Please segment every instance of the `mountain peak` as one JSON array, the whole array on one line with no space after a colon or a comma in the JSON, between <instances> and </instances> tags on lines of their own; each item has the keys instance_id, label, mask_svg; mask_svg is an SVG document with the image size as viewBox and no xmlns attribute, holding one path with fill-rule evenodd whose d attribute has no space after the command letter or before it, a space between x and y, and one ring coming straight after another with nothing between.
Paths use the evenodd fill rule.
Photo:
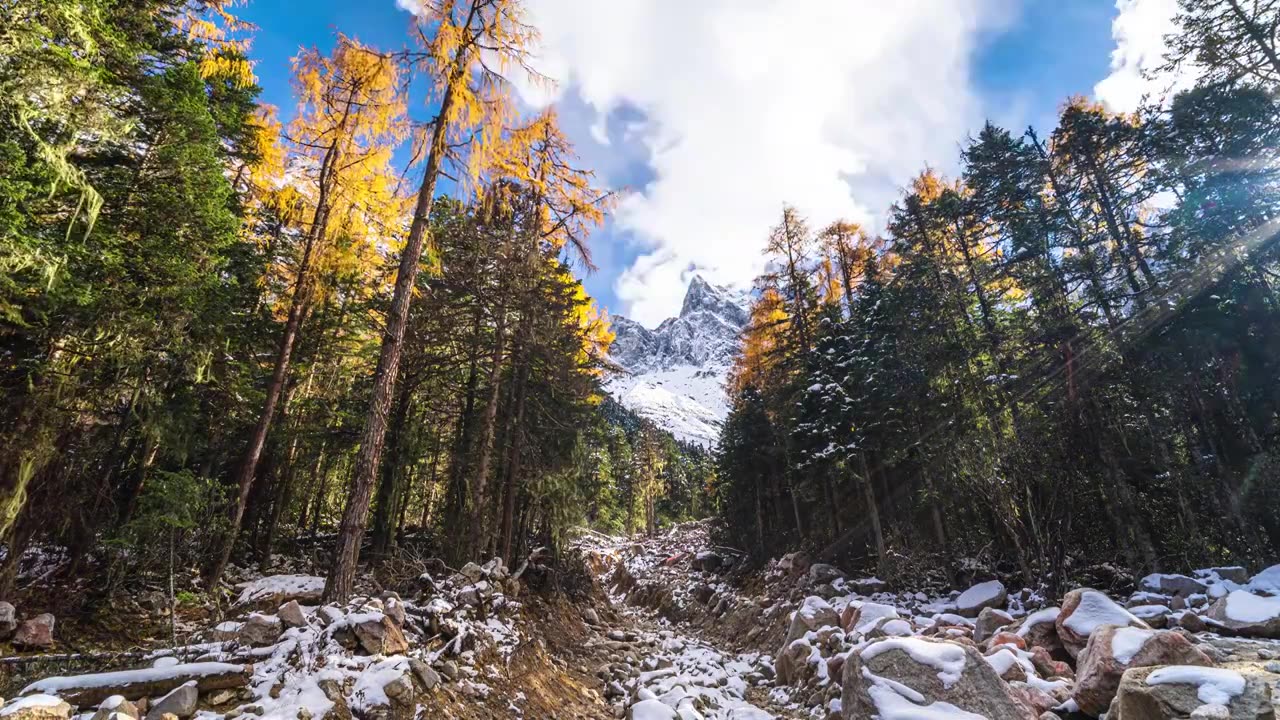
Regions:
<instances>
[{"instance_id":1,"label":"mountain peak","mask_svg":"<svg viewBox=\"0 0 1280 720\"><path fill-rule=\"evenodd\" d=\"M706 310L729 319L739 326L746 324L746 314L743 295L725 287L713 285L699 274L694 276L686 292L681 311L680 318L701 310Z\"/></svg>"}]
</instances>

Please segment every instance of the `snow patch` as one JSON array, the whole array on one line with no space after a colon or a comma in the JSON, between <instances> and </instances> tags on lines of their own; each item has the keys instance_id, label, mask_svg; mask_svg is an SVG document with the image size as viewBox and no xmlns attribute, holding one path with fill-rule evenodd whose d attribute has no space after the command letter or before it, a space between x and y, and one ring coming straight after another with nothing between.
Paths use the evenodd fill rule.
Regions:
<instances>
[{"instance_id":1,"label":"snow patch","mask_svg":"<svg viewBox=\"0 0 1280 720\"><path fill-rule=\"evenodd\" d=\"M1243 676L1231 670L1193 666L1170 666L1160 668L1149 675L1146 680L1148 687L1167 684L1179 684L1194 685L1198 687L1197 696L1202 703L1228 706L1233 698L1244 692L1246 682Z\"/></svg>"}]
</instances>

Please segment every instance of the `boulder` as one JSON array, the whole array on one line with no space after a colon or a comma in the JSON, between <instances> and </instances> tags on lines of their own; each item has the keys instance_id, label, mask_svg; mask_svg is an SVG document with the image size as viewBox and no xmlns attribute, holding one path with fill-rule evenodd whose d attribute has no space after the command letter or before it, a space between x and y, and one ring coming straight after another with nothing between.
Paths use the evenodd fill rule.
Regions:
<instances>
[{"instance_id":1,"label":"boulder","mask_svg":"<svg viewBox=\"0 0 1280 720\"><path fill-rule=\"evenodd\" d=\"M113 695L102 701L90 720L110 720L114 717L118 720L122 718L131 718L138 720L141 716L139 708L134 704L121 695Z\"/></svg>"},{"instance_id":2,"label":"boulder","mask_svg":"<svg viewBox=\"0 0 1280 720\"><path fill-rule=\"evenodd\" d=\"M782 556L778 563L778 567L792 577L797 577L807 572L811 562L809 556L801 551L789 553Z\"/></svg>"},{"instance_id":3,"label":"boulder","mask_svg":"<svg viewBox=\"0 0 1280 720\"><path fill-rule=\"evenodd\" d=\"M706 572L718 572L723 566L724 562L724 558L717 553L710 551L703 551L696 554L692 564L694 568Z\"/></svg>"},{"instance_id":4,"label":"boulder","mask_svg":"<svg viewBox=\"0 0 1280 720\"><path fill-rule=\"evenodd\" d=\"M1018 635L1024 639L1028 648L1040 647L1051 653L1063 649L1063 644L1058 635L1056 622L1060 614L1060 609L1056 607L1050 607L1032 613L1021 620L1013 630Z\"/></svg>"},{"instance_id":5,"label":"boulder","mask_svg":"<svg viewBox=\"0 0 1280 720\"><path fill-rule=\"evenodd\" d=\"M837 579L841 579L845 577L845 573L838 568L832 565L824 563L814 563L809 567L808 572L809 582L814 585L829 583Z\"/></svg>"},{"instance_id":6,"label":"boulder","mask_svg":"<svg viewBox=\"0 0 1280 720\"><path fill-rule=\"evenodd\" d=\"M272 645L277 642L283 630L283 624L278 617L265 615L258 613L252 613L240 629L237 636L238 641L243 644L254 647L259 647Z\"/></svg>"},{"instance_id":7,"label":"boulder","mask_svg":"<svg viewBox=\"0 0 1280 720\"><path fill-rule=\"evenodd\" d=\"M847 632L863 632L868 628L872 626L874 622L884 617L899 618L900 616L896 608L892 606L873 602L863 602L859 603L850 603L842 612L840 618L840 626Z\"/></svg>"},{"instance_id":8,"label":"boulder","mask_svg":"<svg viewBox=\"0 0 1280 720\"><path fill-rule=\"evenodd\" d=\"M1014 622L1013 618L1006 612L993 608L988 607L983 609L979 612L972 637L974 641L981 644L987 639L994 635L997 630Z\"/></svg>"},{"instance_id":9,"label":"boulder","mask_svg":"<svg viewBox=\"0 0 1280 720\"><path fill-rule=\"evenodd\" d=\"M1078 659L1076 682L1072 696L1082 712L1096 716L1106 711L1116 694L1123 675L1128 668L1167 665L1213 666L1214 662L1179 633L1171 631L1147 630L1125 626L1103 625L1095 630Z\"/></svg>"},{"instance_id":10,"label":"boulder","mask_svg":"<svg viewBox=\"0 0 1280 720\"><path fill-rule=\"evenodd\" d=\"M778 684L800 687L806 685L815 674L816 666L813 659L821 660L821 655L817 653L811 644L803 639L796 639L784 646L775 662L775 667Z\"/></svg>"},{"instance_id":11,"label":"boulder","mask_svg":"<svg viewBox=\"0 0 1280 720\"><path fill-rule=\"evenodd\" d=\"M198 688L196 682L187 682L175 688L165 695L151 703L146 715L146 720L161 720L162 716L171 714L180 718L188 718L196 713L199 696Z\"/></svg>"},{"instance_id":12,"label":"boulder","mask_svg":"<svg viewBox=\"0 0 1280 720\"><path fill-rule=\"evenodd\" d=\"M1209 609L1207 617L1217 625L1234 634L1245 636L1280 639L1280 597L1264 597L1245 590L1236 590L1215 602Z\"/></svg>"},{"instance_id":13,"label":"boulder","mask_svg":"<svg viewBox=\"0 0 1280 720\"><path fill-rule=\"evenodd\" d=\"M626 720L680 720L680 715L673 709L656 698L652 698L639 701L628 708L626 714Z\"/></svg>"},{"instance_id":14,"label":"boulder","mask_svg":"<svg viewBox=\"0 0 1280 720\"><path fill-rule=\"evenodd\" d=\"M251 582L241 583L235 586L240 592L235 604L239 606L246 606L263 611L269 611L292 600L308 605L319 604L323 593L325 578L317 576L299 575L273 575L260 578Z\"/></svg>"},{"instance_id":15,"label":"boulder","mask_svg":"<svg viewBox=\"0 0 1280 720\"><path fill-rule=\"evenodd\" d=\"M1271 689L1265 676L1253 671L1191 666L1165 666L1157 667L1131 668L1124 673L1114 706L1108 716L1109 720L1162 720L1180 718L1227 718L1231 720L1275 720ZM1216 708L1225 708L1226 714Z\"/></svg>"},{"instance_id":16,"label":"boulder","mask_svg":"<svg viewBox=\"0 0 1280 720\"><path fill-rule=\"evenodd\" d=\"M826 600L816 596L810 596L805 598L798 609L792 614L791 621L785 642L788 643L805 635L808 631L815 630L825 626L839 626L839 618L834 609Z\"/></svg>"},{"instance_id":17,"label":"boulder","mask_svg":"<svg viewBox=\"0 0 1280 720\"><path fill-rule=\"evenodd\" d=\"M430 665L423 661L412 657L409 661L411 670L417 677L425 690L431 691L441 683L441 676Z\"/></svg>"},{"instance_id":18,"label":"boulder","mask_svg":"<svg viewBox=\"0 0 1280 720\"><path fill-rule=\"evenodd\" d=\"M39 650L47 649L53 646L53 636L56 619L52 614L44 613L20 622L11 642L14 646L26 649Z\"/></svg>"},{"instance_id":19,"label":"boulder","mask_svg":"<svg viewBox=\"0 0 1280 720\"><path fill-rule=\"evenodd\" d=\"M387 616L379 613L375 616L356 623L353 629L357 640L362 648L371 655L389 655L405 653L408 649L408 644L402 632Z\"/></svg>"},{"instance_id":20,"label":"boulder","mask_svg":"<svg viewBox=\"0 0 1280 720\"><path fill-rule=\"evenodd\" d=\"M1198 615L1193 612L1187 611L1182 613L1177 622L1178 626L1191 633L1199 633L1204 632L1207 628L1205 621Z\"/></svg>"},{"instance_id":21,"label":"boulder","mask_svg":"<svg viewBox=\"0 0 1280 720\"><path fill-rule=\"evenodd\" d=\"M306 618L301 606L295 600L291 600L278 608L277 616L284 625L291 628L302 627L306 625Z\"/></svg>"},{"instance_id":22,"label":"boulder","mask_svg":"<svg viewBox=\"0 0 1280 720\"><path fill-rule=\"evenodd\" d=\"M68 720L72 713L72 708L68 703L57 697L45 694L36 694L21 697L11 701L0 710L0 716L7 720Z\"/></svg>"},{"instance_id":23,"label":"boulder","mask_svg":"<svg viewBox=\"0 0 1280 720\"><path fill-rule=\"evenodd\" d=\"M0 601L0 641L8 640L13 635L17 628L16 613L14 606L8 602L4 601Z\"/></svg>"},{"instance_id":24,"label":"boulder","mask_svg":"<svg viewBox=\"0 0 1280 720\"><path fill-rule=\"evenodd\" d=\"M956 600L956 611L960 616L968 618L976 618L984 608L997 608L1003 606L1007 600L1007 589L999 580L992 580L972 586L961 594Z\"/></svg>"},{"instance_id":25,"label":"boulder","mask_svg":"<svg viewBox=\"0 0 1280 720\"><path fill-rule=\"evenodd\" d=\"M468 581L472 583L479 581L485 575L483 568L478 564L474 562L468 562L463 566L459 572Z\"/></svg>"},{"instance_id":26,"label":"boulder","mask_svg":"<svg viewBox=\"0 0 1280 720\"><path fill-rule=\"evenodd\" d=\"M1046 678L1060 677L1061 678L1074 679L1075 675L1074 671L1068 663L1054 659L1044 647L1036 646L1029 651L1031 655L1030 659L1037 673Z\"/></svg>"},{"instance_id":27,"label":"boulder","mask_svg":"<svg viewBox=\"0 0 1280 720\"><path fill-rule=\"evenodd\" d=\"M1205 593L1209 586L1200 580L1185 575L1156 573L1142 578L1139 582L1139 589L1151 593L1157 593L1173 597L1180 597L1185 598L1192 595Z\"/></svg>"},{"instance_id":28,"label":"boulder","mask_svg":"<svg viewBox=\"0 0 1280 720\"><path fill-rule=\"evenodd\" d=\"M1213 567L1195 571L1195 575L1208 579L1213 579L1240 584L1245 584L1249 582L1249 576L1247 571L1244 567L1238 566L1226 566L1224 567Z\"/></svg>"},{"instance_id":29,"label":"boulder","mask_svg":"<svg viewBox=\"0 0 1280 720\"><path fill-rule=\"evenodd\" d=\"M855 593L862 595L872 595L878 593L887 592L889 587L888 583L878 578L872 577L870 578L861 578L850 581L849 584L853 589Z\"/></svg>"},{"instance_id":30,"label":"boulder","mask_svg":"<svg viewBox=\"0 0 1280 720\"><path fill-rule=\"evenodd\" d=\"M1077 657L1084 648L1093 632L1102 625L1130 626L1150 630L1148 625L1122 607L1102 592L1089 588L1082 588L1068 592L1063 601L1062 608L1055 621L1058 637L1071 657Z\"/></svg>"},{"instance_id":31,"label":"boulder","mask_svg":"<svg viewBox=\"0 0 1280 720\"><path fill-rule=\"evenodd\" d=\"M957 708L984 717L1005 720L1035 720L1037 713L1013 695L1009 687L974 648L950 642L935 642L916 637L879 640L849 654L843 669L842 713L845 720L879 717L941 717Z\"/></svg>"}]
</instances>

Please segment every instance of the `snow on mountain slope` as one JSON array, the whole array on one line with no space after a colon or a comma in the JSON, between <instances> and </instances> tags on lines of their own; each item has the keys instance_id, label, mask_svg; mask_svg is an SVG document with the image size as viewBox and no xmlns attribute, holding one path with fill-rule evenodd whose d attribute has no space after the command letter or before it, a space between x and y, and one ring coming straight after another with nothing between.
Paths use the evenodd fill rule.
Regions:
<instances>
[{"instance_id":1,"label":"snow on mountain slope","mask_svg":"<svg viewBox=\"0 0 1280 720\"><path fill-rule=\"evenodd\" d=\"M615 316L612 321L616 337L611 350L611 358L626 371L610 379L604 386L620 403L671 432L679 439L707 446L713 445L729 409L724 384L741 331L746 324L749 295L745 292L712 285L697 275L690 284L679 316L665 320L654 330L621 316Z\"/></svg>"}]
</instances>

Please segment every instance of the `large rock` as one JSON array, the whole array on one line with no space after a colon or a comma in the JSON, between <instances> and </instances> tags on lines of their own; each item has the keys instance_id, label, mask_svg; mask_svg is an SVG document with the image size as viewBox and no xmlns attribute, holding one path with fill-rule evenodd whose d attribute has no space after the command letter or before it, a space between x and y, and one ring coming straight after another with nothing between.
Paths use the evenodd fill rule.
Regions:
<instances>
[{"instance_id":1,"label":"large rock","mask_svg":"<svg viewBox=\"0 0 1280 720\"><path fill-rule=\"evenodd\" d=\"M804 599L799 608L792 614L791 621L785 643L789 643L794 640L803 636L808 632L826 626L839 626L839 617L833 607L825 600L817 596L809 596Z\"/></svg>"},{"instance_id":2,"label":"large rock","mask_svg":"<svg viewBox=\"0 0 1280 720\"><path fill-rule=\"evenodd\" d=\"M277 616L286 627L294 628L306 626L307 622L304 612L296 600L291 600L278 608Z\"/></svg>"},{"instance_id":3,"label":"large rock","mask_svg":"<svg viewBox=\"0 0 1280 720\"><path fill-rule=\"evenodd\" d=\"M1143 591L1184 598L1194 594L1204 594L1208 589L1208 585L1200 580L1185 575L1156 573L1142 578L1139 582L1139 588Z\"/></svg>"},{"instance_id":4,"label":"large rock","mask_svg":"<svg viewBox=\"0 0 1280 720\"><path fill-rule=\"evenodd\" d=\"M886 617L895 619L901 617L895 607L884 604L869 602L852 602L841 612L840 625L847 632L864 632L871 627L879 620Z\"/></svg>"},{"instance_id":5,"label":"large rock","mask_svg":"<svg viewBox=\"0 0 1280 720\"><path fill-rule=\"evenodd\" d=\"M113 716L117 720L123 720L123 718L131 718L138 720L141 716L139 709L136 705L120 695L114 695L102 701L90 720L112 720Z\"/></svg>"},{"instance_id":6,"label":"large rock","mask_svg":"<svg viewBox=\"0 0 1280 720\"><path fill-rule=\"evenodd\" d=\"M997 630L1014 622L1013 618L1006 612L993 608L984 608L978 615L974 628L973 637L974 642L981 644L993 635Z\"/></svg>"},{"instance_id":7,"label":"large rock","mask_svg":"<svg viewBox=\"0 0 1280 720\"><path fill-rule=\"evenodd\" d=\"M988 718L1036 720L1038 714L1014 696L1009 687L974 648L950 642L935 642L916 637L882 639L850 654L844 665L842 706L843 718L850 720L877 717L942 717L956 708Z\"/></svg>"},{"instance_id":8,"label":"large rock","mask_svg":"<svg viewBox=\"0 0 1280 720\"><path fill-rule=\"evenodd\" d=\"M151 704L146 715L146 720L160 720L164 715L169 714L182 718L188 718L196 713L199 694L196 682L187 682L171 691Z\"/></svg>"},{"instance_id":9,"label":"large rock","mask_svg":"<svg viewBox=\"0 0 1280 720\"><path fill-rule=\"evenodd\" d=\"M842 579L846 577L845 573L838 568L832 565L824 563L814 563L809 567L808 574L809 582L814 585L829 583L837 579Z\"/></svg>"},{"instance_id":10,"label":"large rock","mask_svg":"<svg viewBox=\"0 0 1280 720\"><path fill-rule=\"evenodd\" d=\"M635 703L628 708L626 715L627 720L681 720L676 711L656 698L651 698Z\"/></svg>"},{"instance_id":11,"label":"large rock","mask_svg":"<svg viewBox=\"0 0 1280 720\"><path fill-rule=\"evenodd\" d=\"M1183 718L1211 718L1215 715L1233 720L1275 720L1270 687L1265 676L1252 671L1190 666L1166 666L1159 667L1133 668L1125 672L1121 681L1116 701L1108 715L1108 720L1167 720ZM1204 710L1207 706L1226 707L1225 715Z\"/></svg>"},{"instance_id":12,"label":"large rock","mask_svg":"<svg viewBox=\"0 0 1280 720\"><path fill-rule=\"evenodd\" d=\"M278 617L265 615L257 613L252 613L240 629L237 636L238 641L245 645L256 647L272 645L277 642L283 630L283 624Z\"/></svg>"},{"instance_id":13,"label":"large rock","mask_svg":"<svg viewBox=\"0 0 1280 720\"><path fill-rule=\"evenodd\" d=\"M1130 626L1150 630L1148 625L1101 592L1090 588L1082 588L1068 592L1055 622L1058 637L1070 655L1076 658L1084 648L1093 632L1103 625Z\"/></svg>"},{"instance_id":14,"label":"large rock","mask_svg":"<svg viewBox=\"0 0 1280 720\"><path fill-rule=\"evenodd\" d=\"M999 580L994 580L974 585L962 593L956 600L957 614L967 618L976 618L984 608L997 608L1003 606L1007 600L1007 589Z\"/></svg>"},{"instance_id":15,"label":"large rock","mask_svg":"<svg viewBox=\"0 0 1280 720\"><path fill-rule=\"evenodd\" d=\"M44 650L53 646L53 636L56 619L52 614L44 613L21 622L12 638L12 644L21 648L37 650Z\"/></svg>"},{"instance_id":16,"label":"large rock","mask_svg":"<svg viewBox=\"0 0 1280 720\"><path fill-rule=\"evenodd\" d=\"M361 647L367 652L374 655L389 655L405 653L408 649L408 644L402 632L387 616L377 612L376 616L361 620L354 625L354 633Z\"/></svg>"},{"instance_id":17,"label":"large rock","mask_svg":"<svg viewBox=\"0 0 1280 720\"><path fill-rule=\"evenodd\" d=\"M1212 666L1213 661L1178 632L1149 630L1103 624L1091 635L1085 648L1078 657L1077 680L1072 695L1081 711L1096 716L1106 711L1116 694L1123 675L1128 668L1167 665Z\"/></svg>"},{"instance_id":18,"label":"large rock","mask_svg":"<svg viewBox=\"0 0 1280 720\"><path fill-rule=\"evenodd\" d=\"M1063 649L1063 644L1058 635L1056 623L1061 611L1059 607L1050 607L1032 613L1019 622L1014 632L1024 639L1028 648L1040 647L1051 653Z\"/></svg>"},{"instance_id":19,"label":"large rock","mask_svg":"<svg viewBox=\"0 0 1280 720\"><path fill-rule=\"evenodd\" d=\"M1228 594L1214 603L1208 613L1209 619L1232 633L1245 636L1280 639L1280 597L1263 597L1244 590L1238 590Z\"/></svg>"},{"instance_id":20,"label":"large rock","mask_svg":"<svg viewBox=\"0 0 1280 720\"><path fill-rule=\"evenodd\" d=\"M308 605L319 604L323 593L325 578L317 576L299 575L272 575L236 585L240 593L236 601L237 606L247 606L264 611L270 611L292 600Z\"/></svg>"},{"instance_id":21,"label":"large rock","mask_svg":"<svg viewBox=\"0 0 1280 720\"><path fill-rule=\"evenodd\" d=\"M805 686L814 676L816 672L816 666L814 660L822 661L821 655L817 653L811 644L803 639L796 639L785 645L778 655L775 664L778 685Z\"/></svg>"},{"instance_id":22,"label":"large rock","mask_svg":"<svg viewBox=\"0 0 1280 720\"><path fill-rule=\"evenodd\" d=\"M17 628L16 613L13 605L5 601L0 601L0 641L8 640L13 635Z\"/></svg>"},{"instance_id":23,"label":"large rock","mask_svg":"<svg viewBox=\"0 0 1280 720\"><path fill-rule=\"evenodd\" d=\"M7 720L66 720L71 716L72 708L68 703L57 697L45 694L36 694L17 698L0 709L0 716Z\"/></svg>"}]
</instances>

